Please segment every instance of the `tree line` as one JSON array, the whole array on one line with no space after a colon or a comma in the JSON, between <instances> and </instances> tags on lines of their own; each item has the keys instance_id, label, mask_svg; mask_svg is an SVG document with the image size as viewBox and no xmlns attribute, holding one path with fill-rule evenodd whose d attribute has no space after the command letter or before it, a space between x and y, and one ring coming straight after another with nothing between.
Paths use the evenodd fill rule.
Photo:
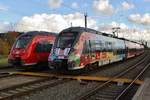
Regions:
<instances>
[{"instance_id":1,"label":"tree line","mask_svg":"<svg viewBox=\"0 0 150 100\"><path fill-rule=\"evenodd\" d=\"M18 35L19 37L20 33L18 32L8 32L6 33L0 33L0 56L4 55L8 55L12 46L15 41Z\"/></svg>"}]
</instances>

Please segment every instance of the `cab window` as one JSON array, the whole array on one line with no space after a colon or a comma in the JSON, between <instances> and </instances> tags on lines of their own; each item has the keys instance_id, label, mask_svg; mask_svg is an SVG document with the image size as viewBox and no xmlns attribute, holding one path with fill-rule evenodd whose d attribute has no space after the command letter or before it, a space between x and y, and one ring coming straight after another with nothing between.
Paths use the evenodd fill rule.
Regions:
<instances>
[{"instance_id":1,"label":"cab window","mask_svg":"<svg viewBox=\"0 0 150 100\"><path fill-rule=\"evenodd\" d=\"M37 43L35 50L37 53L43 52L46 53L50 53L52 47L52 43L50 43L47 41L41 41Z\"/></svg>"}]
</instances>

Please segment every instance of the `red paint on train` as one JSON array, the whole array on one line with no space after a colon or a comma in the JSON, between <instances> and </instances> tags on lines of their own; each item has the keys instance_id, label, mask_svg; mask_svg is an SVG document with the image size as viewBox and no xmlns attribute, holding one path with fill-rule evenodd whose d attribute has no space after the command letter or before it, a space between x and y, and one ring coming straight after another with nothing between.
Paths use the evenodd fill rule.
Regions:
<instances>
[{"instance_id":1,"label":"red paint on train","mask_svg":"<svg viewBox=\"0 0 150 100\"><path fill-rule=\"evenodd\" d=\"M13 65L22 65L20 66L35 65L43 62L46 63L47 63L47 60L50 52L55 40L56 36L56 34L55 33L43 32L28 32L18 37L12 48L8 57L8 62Z\"/></svg>"}]
</instances>

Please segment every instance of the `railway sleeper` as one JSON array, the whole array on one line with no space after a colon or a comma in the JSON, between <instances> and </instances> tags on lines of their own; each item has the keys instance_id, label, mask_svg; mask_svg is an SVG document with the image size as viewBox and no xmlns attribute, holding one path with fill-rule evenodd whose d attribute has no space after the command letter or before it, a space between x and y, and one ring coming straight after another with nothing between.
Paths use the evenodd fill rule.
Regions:
<instances>
[{"instance_id":1,"label":"railway sleeper","mask_svg":"<svg viewBox=\"0 0 150 100\"><path fill-rule=\"evenodd\" d=\"M25 91L28 91L26 88L22 87L23 88L18 88L15 90L23 92Z\"/></svg>"},{"instance_id":2,"label":"railway sleeper","mask_svg":"<svg viewBox=\"0 0 150 100\"><path fill-rule=\"evenodd\" d=\"M0 100L1 99L4 97L0 96Z\"/></svg>"},{"instance_id":3,"label":"railway sleeper","mask_svg":"<svg viewBox=\"0 0 150 100\"><path fill-rule=\"evenodd\" d=\"M39 87L38 85L38 87L33 85L31 85L27 87L32 89L31 90Z\"/></svg>"},{"instance_id":4,"label":"railway sleeper","mask_svg":"<svg viewBox=\"0 0 150 100\"><path fill-rule=\"evenodd\" d=\"M111 95L112 96L116 94L116 95L122 91L112 91L110 92L102 91L97 94L103 95L108 94L106 95Z\"/></svg>"},{"instance_id":5,"label":"railway sleeper","mask_svg":"<svg viewBox=\"0 0 150 100\"><path fill-rule=\"evenodd\" d=\"M23 87L23 89L30 90L34 89L28 86L27 87Z\"/></svg>"},{"instance_id":6,"label":"railway sleeper","mask_svg":"<svg viewBox=\"0 0 150 100\"><path fill-rule=\"evenodd\" d=\"M35 85L33 85L29 87L33 88L38 88L40 86Z\"/></svg>"},{"instance_id":7,"label":"railway sleeper","mask_svg":"<svg viewBox=\"0 0 150 100\"><path fill-rule=\"evenodd\" d=\"M87 100L114 100L112 98L108 98L100 97L92 97Z\"/></svg>"},{"instance_id":8,"label":"railway sleeper","mask_svg":"<svg viewBox=\"0 0 150 100\"><path fill-rule=\"evenodd\" d=\"M115 98L117 96L115 95L110 95L106 93L104 94L97 94L92 96L97 97L108 98Z\"/></svg>"},{"instance_id":9,"label":"railway sleeper","mask_svg":"<svg viewBox=\"0 0 150 100\"><path fill-rule=\"evenodd\" d=\"M41 86L47 85L52 83L49 81L44 81L46 82L42 82L38 85Z\"/></svg>"},{"instance_id":10,"label":"railway sleeper","mask_svg":"<svg viewBox=\"0 0 150 100\"><path fill-rule=\"evenodd\" d=\"M14 94L19 93L19 91L15 90L10 90L7 92Z\"/></svg>"},{"instance_id":11,"label":"railway sleeper","mask_svg":"<svg viewBox=\"0 0 150 100\"><path fill-rule=\"evenodd\" d=\"M34 86L39 86L37 87L41 86L41 83L36 83L38 84L34 84Z\"/></svg>"},{"instance_id":12,"label":"railway sleeper","mask_svg":"<svg viewBox=\"0 0 150 100\"><path fill-rule=\"evenodd\" d=\"M4 92L3 91L0 95L0 97L5 97L14 95L12 93Z\"/></svg>"}]
</instances>

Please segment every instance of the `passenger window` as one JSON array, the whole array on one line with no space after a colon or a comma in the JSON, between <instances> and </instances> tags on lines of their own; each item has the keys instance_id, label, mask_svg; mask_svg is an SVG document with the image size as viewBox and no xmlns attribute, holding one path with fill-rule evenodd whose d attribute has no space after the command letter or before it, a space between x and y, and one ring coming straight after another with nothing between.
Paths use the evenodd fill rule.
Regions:
<instances>
[{"instance_id":1,"label":"passenger window","mask_svg":"<svg viewBox=\"0 0 150 100\"><path fill-rule=\"evenodd\" d=\"M37 43L35 50L37 53L41 53L42 52L46 53L50 53L52 46L52 44L47 41L41 41Z\"/></svg>"}]
</instances>

